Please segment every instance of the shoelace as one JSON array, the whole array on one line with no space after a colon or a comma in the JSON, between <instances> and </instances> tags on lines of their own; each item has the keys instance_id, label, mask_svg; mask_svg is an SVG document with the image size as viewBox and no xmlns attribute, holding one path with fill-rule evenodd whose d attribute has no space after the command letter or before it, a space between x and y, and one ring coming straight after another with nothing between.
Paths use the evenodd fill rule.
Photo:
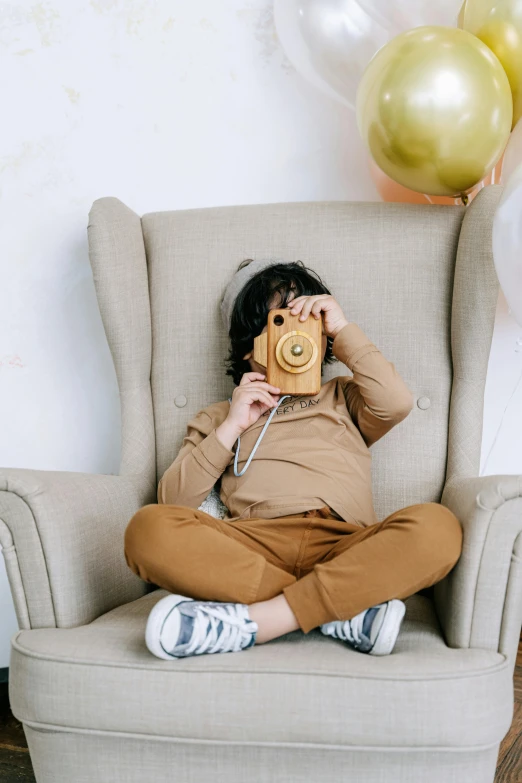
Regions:
<instances>
[{"instance_id":1,"label":"shoelace","mask_svg":"<svg viewBox=\"0 0 522 783\"><path fill-rule=\"evenodd\" d=\"M362 635L363 624L365 612L356 615L352 620L348 620L341 624L332 624L332 636L349 642L355 646L360 645L363 640Z\"/></svg>"},{"instance_id":2,"label":"shoelace","mask_svg":"<svg viewBox=\"0 0 522 783\"><path fill-rule=\"evenodd\" d=\"M251 452L243 469L239 473L237 469L240 449L240 436L238 436L237 442L237 446L234 461L234 473L236 477L241 477L246 472L257 449L270 423L280 404L286 399L291 397L291 395L283 395L278 402L277 406L273 408ZM230 403L233 398L229 398Z\"/></svg>"},{"instance_id":3,"label":"shoelace","mask_svg":"<svg viewBox=\"0 0 522 783\"><path fill-rule=\"evenodd\" d=\"M228 605L221 607L209 606L204 604L200 604L195 607L196 615L194 619L194 628L191 641L186 650L187 654L196 654L222 652L236 652L242 649L244 645L250 641L252 635L257 629L257 625L249 620L246 607L241 605ZM221 621L222 629L218 636L218 626Z\"/></svg>"}]
</instances>

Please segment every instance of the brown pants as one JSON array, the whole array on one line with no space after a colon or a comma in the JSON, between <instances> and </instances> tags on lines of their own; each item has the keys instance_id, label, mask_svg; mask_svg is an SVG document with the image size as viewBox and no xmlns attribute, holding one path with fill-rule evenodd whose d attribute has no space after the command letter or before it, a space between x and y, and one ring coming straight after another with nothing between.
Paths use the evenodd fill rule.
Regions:
<instances>
[{"instance_id":1,"label":"brown pants","mask_svg":"<svg viewBox=\"0 0 522 783\"><path fill-rule=\"evenodd\" d=\"M326 622L351 618L365 609L394 598L404 599L442 579L458 561L462 547L462 528L456 516L441 504L430 502L409 506L395 512L379 523L366 527L338 520L327 507L300 515L269 519L219 520L201 511L186 507L162 504L147 504L132 517L125 532L125 558L131 570L146 581L172 592L196 599L250 604L273 598L283 592L304 633Z\"/></svg>"}]
</instances>

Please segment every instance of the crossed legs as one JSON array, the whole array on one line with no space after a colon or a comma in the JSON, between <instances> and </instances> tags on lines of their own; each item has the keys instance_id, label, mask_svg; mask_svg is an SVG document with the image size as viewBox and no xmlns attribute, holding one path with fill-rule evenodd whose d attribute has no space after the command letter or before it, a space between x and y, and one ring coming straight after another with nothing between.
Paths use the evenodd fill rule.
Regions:
<instances>
[{"instance_id":1,"label":"crossed legs","mask_svg":"<svg viewBox=\"0 0 522 783\"><path fill-rule=\"evenodd\" d=\"M143 507L131 519L125 532L125 557L130 568L144 580L172 592L207 601L248 603L250 617L259 625L258 644L299 628L306 632L329 621L350 619L368 607L396 598L402 599L436 583L452 569L460 557L462 546L462 527L451 510L437 503L422 503L397 510L380 523L364 527L331 518L308 516L288 516L275 519L218 520L200 511L181 506L152 504Z\"/></svg>"}]
</instances>

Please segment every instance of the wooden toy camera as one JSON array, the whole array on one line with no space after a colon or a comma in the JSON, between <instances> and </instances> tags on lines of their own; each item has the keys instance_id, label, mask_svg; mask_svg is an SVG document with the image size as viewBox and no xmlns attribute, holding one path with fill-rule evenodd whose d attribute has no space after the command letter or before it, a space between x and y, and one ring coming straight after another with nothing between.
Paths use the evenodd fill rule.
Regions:
<instances>
[{"instance_id":1,"label":"wooden toy camera","mask_svg":"<svg viewBox=\"0 0 522 783\"><path fill-rule=\"evenodd\" d=\"M303 322L299 321L300 314L292 315L289 309L275 309L270 311L268 316L267 331L254 339L254 360L266 369L267 382L281 389L281 394L302 395L316 395L321 389L321 369L323 321L311 315Z\"/></svg>"}]
</instances>

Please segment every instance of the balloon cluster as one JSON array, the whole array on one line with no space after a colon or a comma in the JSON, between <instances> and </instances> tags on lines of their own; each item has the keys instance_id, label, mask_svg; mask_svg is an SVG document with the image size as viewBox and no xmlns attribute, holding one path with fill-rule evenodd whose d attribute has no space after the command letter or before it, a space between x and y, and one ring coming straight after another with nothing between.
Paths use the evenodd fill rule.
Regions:
<instances>
[{"instance_id":1,"label":"balloon cluster","mask_svg":"<svg viewBox=\"0 0 522 783\"><path fill-rule=\"evenodd\" d=\"M494 259L500 283L517 321L522 325L522 0L273 0L277 32L285 52L295 67L317 87L356 111L359 130L371 156L370 173L382 197L389 201L449 204L468 203L486 183L508 182L493 223Z\"/></svg>"},{"instance_id":2,"label":"balloon cluster","mask_svg":"<svg viewBox=\"0 0 522 783\"><path fill-rule=\"evenodd\" d=\"M298 70L320 89L356 110L359 129L372 157L371 174L381 194L388 200L417 201L421 203L467 203L484 183L499 181L503 154L511 132L522 113L522 0L332 0L275 0L274 12L278 35L290 60Z\"/></svg>"}]
</instances>

